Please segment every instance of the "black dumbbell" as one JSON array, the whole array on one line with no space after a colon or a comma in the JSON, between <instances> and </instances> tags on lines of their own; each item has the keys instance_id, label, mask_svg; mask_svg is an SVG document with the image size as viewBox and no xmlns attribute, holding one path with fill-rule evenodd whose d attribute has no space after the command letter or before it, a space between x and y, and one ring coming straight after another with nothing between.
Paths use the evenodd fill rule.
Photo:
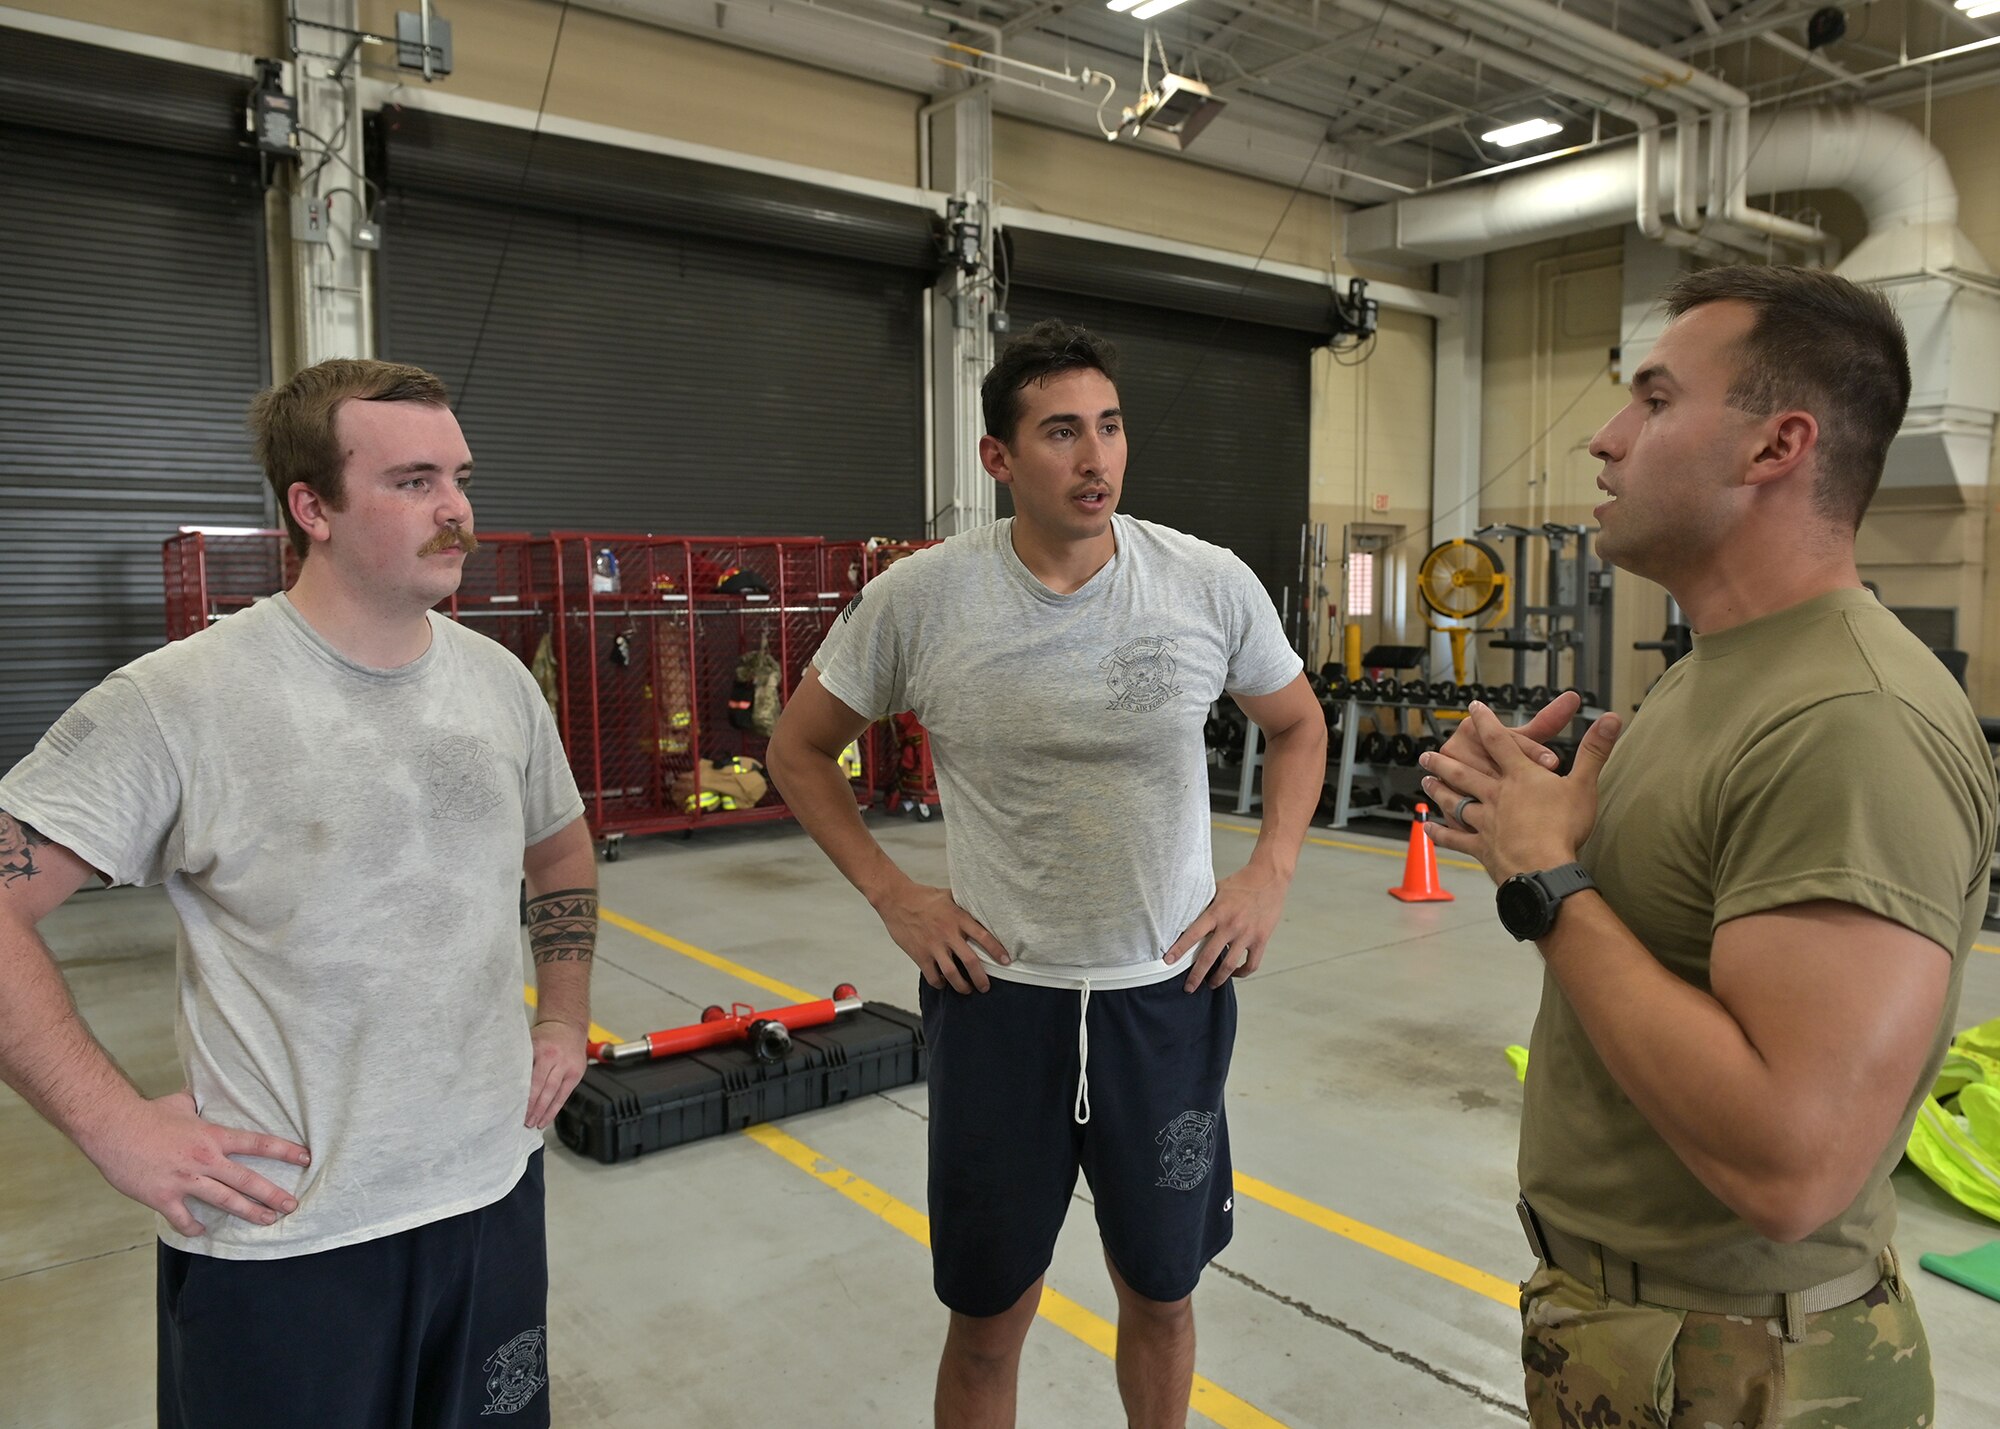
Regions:
<instances>
[{"instance_id":1,"label":"black dumbbell","mask_svg":"<svg viewBox=\"0 0 2000 1429\"><path fill-rule=\"evenodd\" d=\"M1357 745L1357 758L1362 762L1372 764L1380 763L1385 759L1388 749L1388 740L1381 732L1372 730L1360 736Z\"/></svg>"},{"instance_id":2,"label":"black dumbbell","mask_svg":"<svg viewBox=\"0 0 2000 1429\"><path fill-rule=\"evenodd\" d=\"M1418 751L1416 740L1407 733L1398 732L1389 738L1389 757L1392 762L1400 766L1415 767Z\"/></svg>"}]
</instances>

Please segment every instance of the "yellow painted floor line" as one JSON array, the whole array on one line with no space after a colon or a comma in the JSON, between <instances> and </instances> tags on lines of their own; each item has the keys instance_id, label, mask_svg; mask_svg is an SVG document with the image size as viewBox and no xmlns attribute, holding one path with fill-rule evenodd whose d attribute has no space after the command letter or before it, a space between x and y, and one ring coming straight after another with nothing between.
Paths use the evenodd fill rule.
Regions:
<instances>
[{"instance_id":1,"label":"yellow painted floor line","mask_svg":"<svg viewBox=\"0 0 2000 1429\"><path fill-rule=\"evenodd\" d=\"M837 1166L800 1141L767 1123L744 1128L743 1134L927 1248L931 1242L927 1216L851 1172ZM1045 1285L1037 1314L1109 1358L1116 1355L1116 1327L1110 1322ZM1195 1375L1189 1407L1225 1429L1285 1429L1284 1424L1205 1377Z\"/></svg>"},{"instance_id":2,"label":"yellow painted floor line","mask_svg":"<svg viewBox=\"0 0 2000 1429\"><path fill-rule=\"evenodd\" d=\"M1517 1290L1507 1282L1238 1172L1235 1189L1244 1196L1426 1272L1514 1307L1517 1303ZM629 919L600 910L600 915L624 929L708 965L802 1001L814 1000L812 995L762 976L738 964ZM746 1134L754 1134L766 1128L751 1128Z\"/></svg>"},{"instance_id":3,"label":"yellow painted floor line","mask_svg":"<svg viewBox=\"0 0 2000 1429\"><path fill-rule=\"evenodd\" d=\"M1331 839L1308 835L1305 843L1401 860L1406 857L1406 847L1390 848ZM1440 865L1478 871L1482 867L1475 861L1441 855L1437 858ZM1261 833L1261 828L1257 826L1233 824L1212 820L1212 827L1226 831L1254 835Z\"/></svg>"},{"instance_id":4,"label":"yellow painted floor line","mask_svg":"<svg viewBox=\"0 0 2000 1429\"><path fill-rule=\"evenodd\" d=\"M1238 1171L1233 1175L1236 1193L1484 1296L1512 1309L1518 1309L1519 1291L1514 1284L1319 1205Z\"/></svg>"},{"instance_id":5,"label":"yellow painted floor line","mask_svg":"<svg viewBox=\"0 0 2000 1429\"><path fill-rule=\"evenodd\" d=\"M1971 945L1973 950L1990 954L2000 954L2000 947L1989 945L1975 943Z\"/></svg>"},{"instance_id":6,"label":"yellow painted floor line","mask_svg":"<svg viewBox=\"0 0 2000 1429\"><path fill-rule=\"evenodd\" d=\"M621 1039L594 1022L590 1022L588 1030L588 1039L593 1042L606 1041L615 1043ZM538 991L533 986L524 986L524 997L527 1005L531 1008L538 1007Z\"/></svg>"},{"instance_id":7,"label":"yellow painted floor line","mask_svg":"<svg viewBox=\"0 0 2000 1429\"><path fill-rule=\"evenodd\" d=\"M794 1002L804 1002L817 1000L825 994L815 994L764 975L719 955L707 951L600 906L599 913L601 920L629 933Z\"/></svg>"}]
</instances>

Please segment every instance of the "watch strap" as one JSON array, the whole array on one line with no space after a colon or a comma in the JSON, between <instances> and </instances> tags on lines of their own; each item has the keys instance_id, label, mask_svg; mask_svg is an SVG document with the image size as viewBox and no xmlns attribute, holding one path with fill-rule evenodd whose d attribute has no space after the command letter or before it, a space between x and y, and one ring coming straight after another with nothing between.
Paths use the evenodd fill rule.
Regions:
<instances>
[{"instance_id":1,"label":"watch strap","mask_svg":"<svg viewBox=\"0 0 2000 1429\"><path fill-rule=\"evenodd\" d=\"M1558 903L1578 892L1597 887L1582 863L1573 861L1532 875Z\"/></svg>"}]
</instances>

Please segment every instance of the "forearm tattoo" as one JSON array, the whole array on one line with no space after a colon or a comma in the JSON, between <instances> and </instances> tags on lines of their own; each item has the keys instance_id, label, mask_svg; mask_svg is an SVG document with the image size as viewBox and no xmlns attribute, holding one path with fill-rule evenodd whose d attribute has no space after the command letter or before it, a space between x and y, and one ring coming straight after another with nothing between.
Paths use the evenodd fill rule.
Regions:
<instances>
[{"instance_id":1,"label":"forearm tattoo","mask_svg":"<svg viewBox=\"0 0 2000 1429\"><path fill-rule=\"evenodd\" d=\"M0 809L0 881L9 885L32 878L42 871L36 864L36 850L50 845L51 841L43 836L31 826ZM592 910L594 928L594 898Z\"/></svg>"},{"instance_id":2,"label":"forearm tattoo","mask_svg":"<svg viewBox=\"0 0 2000 1429\"><path fill-rule=\"evenodd\" d=\"M533 960L537 965L554 962L587 961L592 958L598 925L598 899L594 889L571 889L546 893L530 899L527 906L529 934Z\"/></svg>"}]
</instances>

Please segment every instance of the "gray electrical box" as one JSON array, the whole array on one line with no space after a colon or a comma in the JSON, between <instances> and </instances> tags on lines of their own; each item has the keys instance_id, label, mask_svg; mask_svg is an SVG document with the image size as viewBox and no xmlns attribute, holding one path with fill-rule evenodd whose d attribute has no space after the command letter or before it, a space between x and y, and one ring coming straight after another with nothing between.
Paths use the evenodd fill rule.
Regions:
<instances>
[{"instance_id":1,"label":"gray electrical box","mask_svg":"<svg viewBox=\"0 0 2000 1429\"><path fill-rule=\"evenodd\" d=\"M449 75L452 71L451 23L432 15L429 21L429 42L431 49L428 67L426 63L423 15L417 12L397 12L397 67L423 72L427 79Z\"/></svg>"},{"instance_id":2,"label":"gray electrical box","mask_svg":"<svg viewBox=\"0 0 2000 1429\"><path fill-rule=\"evenodd\" d=\"M292 206L292 234L296 242L330 243L329 214L329 201L324 198L301 194L294 196Z\"/></svg>"}]
</instances>

